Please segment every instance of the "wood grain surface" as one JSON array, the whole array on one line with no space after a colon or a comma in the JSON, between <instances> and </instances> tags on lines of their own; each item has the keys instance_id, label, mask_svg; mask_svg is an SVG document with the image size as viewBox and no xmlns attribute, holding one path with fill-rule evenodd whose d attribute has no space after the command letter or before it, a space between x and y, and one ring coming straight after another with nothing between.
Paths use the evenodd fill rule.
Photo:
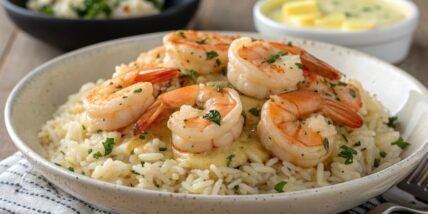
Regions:
<instances>
[{"instance_id":1,"label":"wood grain surface","mask_svg":"<svg viewBox=\"0 0 428 214\"><path fill-rule=\"evenodd\" d=\"M0 160L17 151L5 130L4 119L4 106L8 95L18 81L30 71L39 65L63 53L63 52L31 37L17 29L7 18L2 7L0 10ZM200 8L193 23L194 29L209 30L255 31L253 23L252 12L252 8L256 0L242 0L238 1L222 0L202 0ZM409 56L401 63L397 65L408 72L419 80L428 87L428 1L426 0L414 0L419 7L421 14L419 26L415 34L415 38Z\"/></svg>"}]
</instances>

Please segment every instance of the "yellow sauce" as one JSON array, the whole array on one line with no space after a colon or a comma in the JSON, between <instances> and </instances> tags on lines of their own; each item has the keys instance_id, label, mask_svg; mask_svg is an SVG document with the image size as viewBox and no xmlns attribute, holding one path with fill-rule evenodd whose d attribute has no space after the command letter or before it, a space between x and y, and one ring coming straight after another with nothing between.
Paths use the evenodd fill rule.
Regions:
<instances>
[{"instance_id":1,"label":"yellow sauce","mask_svg":"<svg viewBox=\"0 0 428 214\"><path fill-rule=\"evenodd\" d=\"M189 153L183 153L178 151L172 146L171 133L167 126L167 117L157 123L144 134L144 138L141 139L137 136L133 137L127 143L119 146L123 150L129 153L134 152L140 154L145 152L145 144L149 142L154 138L158 138L162 141L166 143L166 150L161 152L166 156L174 158L182 162L188 167L199 169L207 169L210 165L236 167L245 163L250 159L252 160L256 159L260 161L267 161L269 157L269 153L265 150L259 141L256 132L256 128L259 121L259 117L257 114L265 100L260 100L241 95L241 100L245 117L245 123L240 137L228 147L215 148L211 151L197 154Z\"/></svg>"},{"instance_id":2,"label":"yellow sauce","mask_svg":"<svg viewBox=\"0 0 428 214\"><path fill-rule=\"evenodd\" d=\"M393 4L391 1L385 0L273 0L266 3L262 8L262 12L272 20L289 25L301 27L328 29L340 29L345 31L362 30L368 30L394 24L404 20L407 16L406 11Z\"/></svg>"}]
</instances>

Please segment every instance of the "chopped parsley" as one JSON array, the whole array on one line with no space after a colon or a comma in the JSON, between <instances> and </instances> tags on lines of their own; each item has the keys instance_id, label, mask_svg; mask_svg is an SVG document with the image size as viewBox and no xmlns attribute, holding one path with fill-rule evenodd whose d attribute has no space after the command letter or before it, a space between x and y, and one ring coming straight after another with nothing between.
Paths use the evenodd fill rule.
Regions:
<instances>
[{"instance_id":1,"label":"chopped parsley","mask_svg":"<svg viewBox=\"0 0 428 214\"><path fill-rule=\"evenodd\" d=\"M299 69L303 69L303 64L301 63L295 63L295 64Z\"/></svg>"},{"instance_id":2,"label":"chopped parsley","mask_svg":"<svg viewBox=\"0 0 428 214\"><path fill-rule=\"evenodd\" d=\"M131 170L132 173L136 175L140 175L141 174L133 170Z\"/></svg>"},{"instance_id":3,"label":"chopped parsley","mask_svg":"<svg viewBox=\"0 0 428 214\"><path fill-rule=\"evenodd\" d=\"M357 151L352 148L345 145L341 146L341 150L342 149L338 155L340 157L344 158L345 160L345 164L348 165L353 163L353 158L357 153Z\"/></svg>"},{"instance_id":4,"label":"chopped parsley","mask_svg":"<svg viewBox=\"0 0 428 214\"><path fill-rule=\"evenodd\" d=\"M387 126L391 128L396 129L396 123L398 119L398 117L394 116L393 117L389 117L388 121Z\"/></svg>"},{"instance_id":5,"label":"chopped parsley","mask_svg":"<svg viewBox=\"0 0 428 214\"><path fill-rule=\"evenodd\" d=\"M105 150L105 154L103 155L107 155L111 153L113 149L113 145L115 144L114 138L108 138L103 142L102 143L103 145Z\"/></svg>"},{"instance_id":6,"label":"chopped parsley","mask_svg":"<svg viewBox=\"0 0 428 214\"><path fill-rule=\"evenodd\" d=\"M374 167L378 168L377 167L380 165L380 159L376 159L378 158L374 159Z\"/></svg>"},{"instance_id":7,"label":"chopped parsley","mask_svg":"<svg viewBox=\"0 0 428 214\"><path fill-rule=\"evenodd\" d=\"M114 86L118 89L120 89L124 87L121 85L116 85L118 86Z\"/></svg>"},{"instance_id":8,"label":"chopped parsley","mask_svg":"<svg viewBox=\"0 0 428 214\"><path fill-rule=\"evenodd\" d=\"M324 138L323 141L323 145L327 152L328 150L329 152L329 140L326 138Z\"/></svg>"},{"instance_id":9,"label":"chopped parsley","mask_svg":"<svg viewBox=\"0 0 428 214\"><path fill-rule=\"evenodd\" d=\"M396 145L402 149L403 150L407 148L410 144L404 141L404 140L401 136L397 141L393 142L392 145Z\"/></svg>"},{"instance_id":10,"label":"chopped parsley","mask_svg":"<svg viewBox=\"0 0 428 214\"><path fill-rule=\"evenodd\" d=\"M357 147L361 146L361 142L360 141L356 142L353 146L353 147Z\"/></svg>"},{"instance_id":11,"label":"chopped parsley","mask_svg":"<svg viewBox=\"0 0 428 214\"><path fill-rule=\"evenodd\" d=\"M219 66L221 65L221 63L220 59L216 59L216 65Z\"/></svg>"},{"instance_id":12,"label":"chopped parsley","mask_svg":"<svg viewBox=\"0 0 428 214\"><path fill-rule=\"evenodd\" d=\"M97 152L93 154L93 158L98 159L103 155L98 151Z\"/></svg>"},{"instance_id":13,"label":"chopped parsley","mask_svg":"<svg viewBox=\"0 0 428 214\"><path fill-rule=\"evenodd\" d=\"M83 125L82 124L82 128L85 132L86 131L86 127Z\"/></svg>"},{"instance_id":14,"label":"chopped parsley","mask_svg":"<svg viewBox=\"0 0 428 214\"><path fill-rule=\"evenodd\" d=\"M348 142L348 141L347 137L343 134L341 135L346 142ZM355 146L355 145L354 144L354 146Z\"/></svg>"},{"instance_id":15,"label":"chopped parsley","mask_svg":"<svg viewBox=\"0 0 428 214\"><path fill-rule=\"evenodd\" d=\"M61 167L62 165L58 163L53 163L56 165Z\"/></svg>"},{"instance_id":16,"label":"chopped parsley","mask_svg":"<svg viewBox=\"0 0 428 214\"><path fill-rule=\"evenodd\" d=\"M218 92L224 91L222 90L226 87L224 85L220 84L216 84L215 87Z\"/></svg>"},{"instance_id":17,"label":"chopped parsley","mask_svg":"<svg viewBox=\"0 0 428 214\"><path fill-rule=\"evenodd\" d=\"M261 116L260 115L260 109L259 109L256 107L253 107L247 111L249 112L253 115L257 117Z\"/></svg>"},{"instance_id":18,"label":"chopped parsley","mask_svg":"<svg viewBox=\"0 0 428 214\"><path fill-rule=\"evenodd\" d=\"M146 133L141 133L139 136L140 141L141 140L145 140L146 136Z\"/></svg>"},{"instance_id":19,"label":"chopped parsley","mask_svg":"<svg viewBox=\"0 0 428 214\"><path fill-rule=\"evenodd\" d=\"M101 133L102 131L103 130L99 129L95 132L97 133Z\"/></svg>"},{"instance_id":20,"label":"chopped parsley","mask_svg":"<svg viewBox=\"0 0 428 214\"><path fill-rule=\"evenodd\" d=\"M221 124L221 115L218 110L213 109L211 110L203 116L203 118L211 121L216 124L220 126Z\"/></svg>"},{"instance_id":21,"label":"chopped parsley","mask_svg":"<svg viewBox=\"0 0 428 214\"><path fill-rule=\"evenodd\" d=\"M202 40L197 40L196 42L197 44L201 44L201 45L206 43L206 40L208 39L200 39Z\"/></svg>"},{"instance_id":22,"label":"chopped parsley","mask_svg":"<svg viewBox=\"0 0 428 214\"><path fill-rule=\"evenodd\" d=\"M356 98L356 94L355 90L351 89L349 89L349 94L354 98Z\"/></svg>"},{"instance_id":23,"label":"chopped parsley","mask_svg":"<svg viewBox=\"0 0 428 214\"><path fill-rule=\"evenodd\" d=\"M231 166L232 160L235 156L235 154L233 154L229 155L226 159L226 166L229 167Z\"/></svg>"},{"instance_id":24,"label":"chopped parsley","mask_svg":"<svg viewBox=\"0 0 428 214\"><path fill-rule=\"evenodd\" d=\"M280 193L284 192L284 187L286 186L287 182L285 181L281 181L277 183L274 187L274 188L276 192Z\"/></svg>"},{"instance_id":25,"label":"chopped parsley","mask_svg":"<svg viewBox=\"0 0 428 214\"><path fill-rule=\"evenodd\" d=\"M210 52L206 52L207 59L210 60L216 57L218 57L218 53L215 51L208 51Z\"/></svg>"},{"instance_id":26,"label":"chopped parsley","mask_svg":"<svg viewBox=\"0 0 428 214\"><path fill-rule=\"evenodd\" d=\"M72 172L74 172L74 168L72 167L68 167L68 170Z\"/></svg>"},{"instance_id":27,"label":"chopped parsley","mask_svg":"<svg viewBox=\"0 0 428 214\"><path fill-rule=\"evenodd\" d=\"M91 154L93 150L91 149L89 149L88 152L88 154Z\"/></svg>"},{"instance_id":28,"label":"chopped parsley","mask_svg":"<svg viewBox=\"0 0 428 214\"><path fill-rule=\"evenodd\" d=\"M44 6L40 9L40 13L41 12L47 15L52 16L55 14L53 8L50 6Z\"/></svg>"},{"instance_id":29,"label":"chopped parsley","mask_svg":"<svg viewBox=\"0 0 428 214\"><path fill-rule=\"evenodd\" d=\"M388 154L384 151L382 151L378 154L383 158L385 158L387 155Z\"/></svg>"},{"instance_id":30,"label":"chopped parsley","mask_svg":"<svg viewBox=\"0 0 428 214\"><path fill-rule=\"evenodd\" d=\"M161 147L160 146L159 151L166 151L168 149L165 147Z\"/></svg>"},{"instance_id":31,"label":"chopped parsley","mask_svg":"<svg viewBox=\"0 0 428 214\"><path fill-rule=\"evenodd\" d=\"M262 63L267 63L271 64L273 63L282 56L288 55L287 54L287 53L283 51L280 51L276 54L274 54L267 57Z\"/></svg>"},{"instance_id":32,"label":"chopped parsley","mask_svg":"<svg viewBox=\"0 0 428 214\"><path fill-rule=\"evenodd\" d=\"M337 85L340 86L347 86L347 83L340 81L339 81Z\"/></svg>"},{"instance_id":33,"label":"chopped parsley","mask_svg":"<svg viewBox=\"0 0 428 214\"><path fill-rule=\"evenodd\" d=\"M177 31L177 35L181 37L186 38L184 31Z\"/></svg>"},{"instance_id":34,"label":"chopped parsley","mask_svg":"<svg viewBox=\"0 0 428 214\"><path fill-rule=\"evenodd\" d=\"M142 167L144 167L145 163L146 162L142 161L140 162Z\"/></svg>"},{"instance_id":35,"label":"chopped parsley","mask_svg":"<svg viewBox=\"0 0 428 214\"><path fill-rule=\"evenodd\" d=\"M196 72L193 70L191 70L186 73L180 74L179 78L182 78L187 79L194 83L196 82Z\"/></svg>"},{"instance_id":36,"label":"chopped parsley","mask_svg":"<svg viewBox=\"0 0 428 214\"><path fill-rule=\"evenodd\" d=\"M132 92L137 93L141 93L142 92L142 88L137 88L139 89L136 89Z\"/></svg>"},{"instance_id":37,"label":"chopped parsley","mask_svg":"<svg viewBox=\"0 0 428 214\"><path fill-rule=\"evenodd\" d=\"M293 44L290 40L288 43L288 46L293 46Z\"/></svg>"}]
</instances>

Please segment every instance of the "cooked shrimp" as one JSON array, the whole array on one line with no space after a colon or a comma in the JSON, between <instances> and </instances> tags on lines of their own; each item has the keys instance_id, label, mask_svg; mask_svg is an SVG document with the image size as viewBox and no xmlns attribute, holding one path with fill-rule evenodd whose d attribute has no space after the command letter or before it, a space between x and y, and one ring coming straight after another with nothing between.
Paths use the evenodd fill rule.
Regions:
<instances>
[{"instance_id":1,"label":"cooked shrimp","mask_svg":"<svg viewBox=\"0 0 428 214\"><path fill-rule=\"evenodd\" d=\"M211 86L199 85L193 85L174 90L160 95L157 100L144 114L137 122L134 128L134 134L138 134L149 127L152 124L163 114L179 109L170 116L167 125L172 133L172 140L174 148L182 152L197 153L209 151L215 147L220 147L230 145L240 134L242 130L244 120L241 115L242 109L242 105L238 93L234 90L230 88L226 88L219 90Z\"/></svg>"},{"instance_id":2,"label":"cooked shrimp","mask_svg":"<svg viewBox=\"0 0 428 214\"><path fill-rule=\"evenodd\" d=\"M362 118L354 111L350 109L344 104L315 92L307 90L296 90L298 91L289 92L278 95L273 95L263 106L261 113L261 119L258 125L257 132L260 139L265 148L271 152L280 159L288 161L302 167L310 167L315 166L327 158L330 154L334 137L336 133L336 129L333 125L329 125L326 117L339 124L354 128L362 127L363 122ZM304 121L305 118L309 118Z\"/></svg>"},{"instance_id":3,"label":"cooked shrimp","mask_svg":"<svg viewBox=\"0 0 428 214\"><path fill-rule=\"evenodd\" d=\"M128 126L138 119L148 107L154 102L153 89L153 84L164 82L178 76L180 70L173 68L153 68L149 69L136 69L116 75L111 79L106 81L93 89L89 93L84 99L85 117L88 122L91 129L114 130Z\"/></svg>"},{"instance_id":4,"label":"cooked shrimp","mask_svg":"<svg viewBox=\"0 0 428 214\"><path fill-rule=\"evenodd\" d=\"M205 74L217 72L224 70L228 62L227 52L230 44L237 36L226 36L215 33L206 32L184 31L178 31L176 32L172 32L166 35L163 40L165 48L165 56L164 60L165 66L176 67L180 68L184 73L192 71L201 74Z\"/></svg>"},{"instance_id":5,"label":"cooked shrimp","mask_svg":"<svg viewBox=\"0 0 428 214\"><path fill-rule=\"evenodd\" d=\"M308 89L325 95L335 99L338 101L346 104L355 111L359 111L362 107L363 103L359 87L355 86L352 82L346 82L338 80L331 79L313 72L304 71L304 81L299 84L298 89Z\"/></svg>"},{"instance_id":6,"label":"cooked shrimp","mask_svg":"<svg viewBox=\"0 0 428 214\"><path fill-rule=\"evenodd\" d=\"M229 52L229 60L227 77L229 81L237 90L246 95L258 98L267 98L269 95L281 93L285 91L295 90L299 82L304 81L303 68L333 79L340 79L341 75L337 70L298 47L290 44L285 44L273 42L261 41L253 41L251 38L243 37L232 42Z\"/></svg>"}]
</instances>

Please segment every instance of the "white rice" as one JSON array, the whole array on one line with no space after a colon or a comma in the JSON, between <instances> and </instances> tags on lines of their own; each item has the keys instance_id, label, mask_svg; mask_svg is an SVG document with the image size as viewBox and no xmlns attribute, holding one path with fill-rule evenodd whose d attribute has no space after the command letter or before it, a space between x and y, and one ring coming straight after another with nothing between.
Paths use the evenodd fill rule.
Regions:
<instances>
[{"instance_id":1,"label":"white rice","mask_svg":"<svg viewBox=\"0 0 428 214\"><path fill-rule=\"evenodd\" d=\"M362 112L365 123L360 129L337 128L337 134L331 148L333 151L330 159L311 168L301 168L287 161L281 161L274 156L263 162L258 156L247 151L248 161L240 166L235 168L211 164L207 169L192 169L179 159L174 159L171 150L171 146L157 138L149 140L140 150L130 148L130 137L117 132L99 132L87 130L83 127L82 112L83 114L82 98L88 90L95 86L90 83L83 86L80 92L70 97L67 103L60 107L54 118L44 125L39 135L40 141L46 148L48 152L48 159L52 162L63 167L96 179L112 183L139 188L163 191L199 194L227 195L236 194L254 194L276 192L275 187L279 182L286 182L283 190L286 192L331 185L359 178L383 169L399 161L402 150L391 142L398 140L400 133L385 125L388 121L388 115L383 106L366 92L362 90L364 105ZM351 147L357 152L351 164L345 164L344 158L338 156L343 145ZM102 142L107 138L114 138L115 142L112 153L106 156L94 157L97 152L104 154L104 149ZM360 146L354 146L355 142L359 142ZM168 149L160 152L160 148ZM380 155L381 152L387 155Z\"/></svg>"}]
</instances>

